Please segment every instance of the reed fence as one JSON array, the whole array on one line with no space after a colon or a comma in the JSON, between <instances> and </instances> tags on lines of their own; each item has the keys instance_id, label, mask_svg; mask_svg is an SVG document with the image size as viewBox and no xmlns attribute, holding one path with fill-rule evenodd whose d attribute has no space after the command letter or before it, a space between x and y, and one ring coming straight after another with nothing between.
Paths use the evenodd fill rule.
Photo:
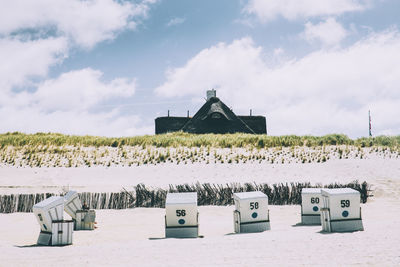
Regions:
<instances>
[{"instance_id":1,"label":"reed fence","mask_svg":"<svg viewBox=\"0 0 400 267\"><path fill-rule=\"evenodd\" d=\"M268 195L270 205L284 205L301 204L301 192L302 188L318 187L333 188L352 188L360 192L361 196L361 202L366 203L368 198L371 197L371 186L366 182L361 183L355 181L348 184L342 184L336 183L323 186L319 184L313 185L310 183L282 183L270 185L263 183L259 184L255 183L248 183L242 184L238 183L224 184L197 183L195 184L170 185L168 189L154 188L147 187L143 184L139 184L131 190L124 189L120 192L110 193L102 193L84 192L79 194L82 203L84 203L92 209L125 209L139 207L157 207L161 208L165 207L166 194L169 192L198 192L198 205L229 205L233 204L233 193L238 192L261 191ZM22 194L0 195L0 213L27 212L32 212L33 205L47 198L57 194L49 193L43 193L39 194Z\"/></svg>"}]
</instances>

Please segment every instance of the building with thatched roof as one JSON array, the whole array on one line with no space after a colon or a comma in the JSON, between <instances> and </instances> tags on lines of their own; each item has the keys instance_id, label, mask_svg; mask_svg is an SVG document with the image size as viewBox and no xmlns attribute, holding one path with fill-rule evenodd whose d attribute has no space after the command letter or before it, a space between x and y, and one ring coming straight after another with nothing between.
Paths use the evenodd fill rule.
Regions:
<instances>
[{"instance_id":1,"label":"building with thatched roof","mask_svg":"<svg viewBox=\"0 0 400 267\"><path fill-rule=\"evenodd\" d=\"M179 131L201 134L208 133L215 133L220 134L242 132L240 133L261 134L267 134L266 123L266 118L262 116L238 116L218 98L216 96L216 90L211 90L207 92L207 101L198 111L193 117L159 117L155 119L155 130L156 134Z\"/></svg>"}]
</instances>

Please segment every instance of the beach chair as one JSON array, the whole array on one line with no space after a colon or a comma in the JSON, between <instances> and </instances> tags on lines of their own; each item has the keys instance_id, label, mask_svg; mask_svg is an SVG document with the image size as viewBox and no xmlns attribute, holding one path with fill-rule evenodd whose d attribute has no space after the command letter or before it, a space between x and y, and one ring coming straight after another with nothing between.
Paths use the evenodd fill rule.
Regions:
<instances>
[{"instance_id":1,"label":"beach chair","mask_svg":"<svg viewBox=\"0 0 400 267\"><path fill-rule=\"evenodd\" d=\"M259 191L251 192L234 193L233 196L235 205L234 218L234 229L235 233L241 233L262 232L270 229L270 225L268 205L268 196L263 193Z\"/></svg>"},{"instance_id":2,"label":"beach chair","mask_svg":"<svg viewBox=\"0 0 400 267\"><path fill-rule=\"evenodd\" d=\"M323 207L321 209L321 217L322 231L329 232L343 232L360 231L364 230L361 216L360 197L360 193L354 189L348 188L340 188L338 189L322 189L321 191L323 203Z\"/></svg>"},{"instance_id":3,"label":"beach chair","mask_svg":"<svg viewBox=\"0 0 400 267\"><path fill-rule=\"evenodd\" d=\"M41 229L37 243L39 245L49 245L53 246L68 245L72 244L73 224L73 220L63 220L64 204L64 197L53 196L38 203L33 206L33 212L37 219L40 225Z\"/></svg>"},{"instance_id":4,"label":"beach chair","mask_svg":"<svg viewBox=\"0 0 400 267\"><path fill-rule=\"evenodd\" d=\"M86 207L82 205L81 201L77 192L73 191L69 191L64 197L64 208L66 212L70 215L74 222L74 230L95 230L95 223L96 215L95 210L91 210Z\"/></svg>"},{"instance_id":5,"label":"beach chair","mask_svg":"<svg viewBox=\"0 0 400 267\"><path fill-rule=\"evenodd\" d=\"M198 237L198 230L199 226L198 221L197 193L168 193L166 199L165 208L166 212L165 219L165 236L168 238L194 238Z\"/></svg>"}]
</instances>

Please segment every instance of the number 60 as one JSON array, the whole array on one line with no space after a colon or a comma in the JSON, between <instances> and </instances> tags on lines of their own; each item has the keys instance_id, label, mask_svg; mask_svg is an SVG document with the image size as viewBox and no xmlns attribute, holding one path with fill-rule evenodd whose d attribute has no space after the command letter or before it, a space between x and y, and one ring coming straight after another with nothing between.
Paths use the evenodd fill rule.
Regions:
<instances>
[{"instance_id":1,"label":"number 60","mask_svg":"<svg viewBox=\"0 0 400 267\"><path fill-rule=\"evenodd\" d=\"M316 203L317 205L319 202L319 198L317 197L313 198L315 197L311 197L311 203L314 204Z\"/></svg>"}]
</instances>

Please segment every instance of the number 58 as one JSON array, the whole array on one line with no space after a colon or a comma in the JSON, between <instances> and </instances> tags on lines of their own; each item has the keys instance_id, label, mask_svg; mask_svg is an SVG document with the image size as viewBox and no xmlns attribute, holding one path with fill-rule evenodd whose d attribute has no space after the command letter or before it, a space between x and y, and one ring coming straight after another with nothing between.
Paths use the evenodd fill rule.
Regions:
<instances>
[{"instance_id":1,"label":"number 58","mask_svg":"<svg viewBox=\"0 0 400 267\"><path fill-rule=\"evenodd\" d=\"M251 210L256 209L260 208L259 207L259 203L257 202L250 202L250 208Z\"/></svg>"}]
</instances>

